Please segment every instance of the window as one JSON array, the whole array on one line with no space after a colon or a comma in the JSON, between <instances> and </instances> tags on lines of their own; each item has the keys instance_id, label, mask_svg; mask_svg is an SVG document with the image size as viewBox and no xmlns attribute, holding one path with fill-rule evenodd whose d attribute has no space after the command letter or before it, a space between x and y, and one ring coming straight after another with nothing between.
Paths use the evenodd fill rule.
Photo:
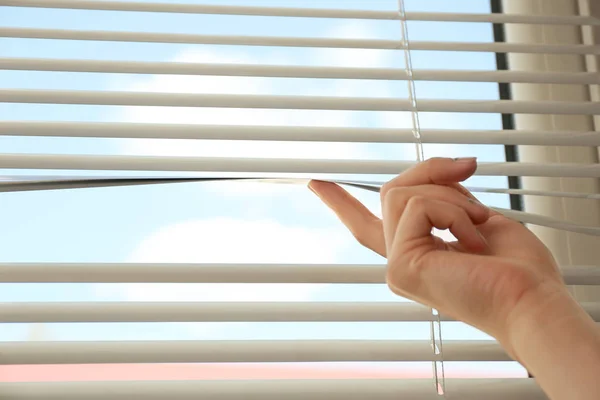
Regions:
<instances>
[{"instance_id":1,"label":"window","mask_svg":"<svg viewBox=\"0 0 600 400\"><path fill-rule=\"evenodd\" d=\"M215 182L8 193L0 193L0 262L54 263L48 266L100 269L110 266L93 264L151 263L156 268L178 268L164 263L217 265L223 263L269 265L292 268L289 264L366 265L377 271L385 261L359 246L334 218L304 186L257 182ZM285 96L316 96L408 99L409 91L406 80L310 78L168 74L154 73L156 69L219 64L233 72L232 66L277 66L406 69L406 60L401 50L313 47L224 45L133 41L66 40L57 37L71 31L161 32L170 34L392 40L403 40L399 20L319 18L127 11L4 6L0 12L0 26L24 29L0 38L0 61L35 67L0 69L1 89L47 90L54 104L78 91L113 92L154 95L164 93ZM1 366L0 381L299 379L432 379L431 362L372 360L358 348L355 362L344 361L356 340L376 352L382 341L394 341L398 354L430 341L430 322L324 322L316 320L301 322L241 322L239 316L226 321L184 322L84 322L2 324L0 342L57 341L55 349L69 349L72 341L102 341L126 359L150 360L166 348L143 343L157 340L168 345L182 340L231 342L191 351L215 355L183 362L186 351L174 349L170 364L106 361L79 366L88 350L104 361L101 348L86 347L66 365ZM2 153L84 155L415 161L417 156L413 143L387 143L181 139L187 135L208 137L279 134L293 136L292 126L371 129L413 129L409 111L374 111L43 104L7 101L0 104L0 124L18 120L13 133L0 136ZM53 316L81 301L96 309L95 314L140 310L149 302L160 302L162 320L168 320L175 307L200 307L179 302L224 303L219 310L238 310L284 302L291 311L297 306L347 306L360 301L371 306L408 303L388 292L384 284L230 283L95 283L2 283L0 301L7 303L56 303ZM409 41L494 43L491 23L408 21ZM410 50L414 70L495 71L497 66L494 52ZM497 82L416 80L416 99L485 101L499 99ZM478 131L503 130L500 113L418 112L423 132L444 129ZM492 348L494 361L444 361L446 378L526 378L527 371ZM48 168L3 170L7 176L198 176L192 172L102 170L81 159L71 171ZM424 144L424 156L477 156L482 162L505 162L505 147L500 144ZM490 3L479 0L455 2L405 0L406 12L491 13ZM444 341L492 341L487 335L459 322L443 322ZM344 9L398 12L396 0L342 2ZM227 362L225 345L244 354L257 345L265 346L262 356L246 356L255 362ZM476 176L467 183L474 187L508 188L506 176ZM340 9L340 1L287 1L284 6L311 9ZM479 193L478 197L491 206L511 208L508 194ZM279 1L202 1L202 4L279 7ZM376 211L378 195L357 189L349 190ZM354 180L387 180L393 175L345 174L336 177ZM42 121L56 130L39 136L22 133ZM45 29L54 39L36 39L29 29ZM315 362L279 362L302 356ZM301 177L329 177L333 174L297 174ZM110 72L89 72L93 68L115 68ZM102 130L88 124L111 123ZM177 0L181 5L201 2ZM179 134L179 139L157 139ZM202 176L220 176L212 170Z\"/></svg>"}]
</instances>

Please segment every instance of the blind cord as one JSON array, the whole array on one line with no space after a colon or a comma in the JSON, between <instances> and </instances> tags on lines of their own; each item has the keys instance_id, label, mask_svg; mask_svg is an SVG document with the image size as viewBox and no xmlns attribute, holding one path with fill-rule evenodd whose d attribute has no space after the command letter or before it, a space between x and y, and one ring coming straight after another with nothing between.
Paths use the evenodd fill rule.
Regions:
<instances>
[{"instance_id":1,"label":"blind cord","mask_svg":"<svg viewBox=\"0 0 600 400\"><path fill-rule=\"evenodd\" d=\"M425 160L421 132L417 101L415 82L414 83L407 19L404 0L398 0L399 19L401 27L401 34L402 46L404 50L405 69L407 77L408 96L411 110L410 110L412 125L412 130L415 141L417 162L421 162ZM432 364L435 385L435 389L439 395L445 397L445 377L443 355L442 335L440 313L432 307L431 311L434 317L430 323L430 330L431 346L434 353L434 360Z\"/></svg>"},{"instance_id":2,"label":"blind cord","mask_svg":"<svg viewBox=\"0 0 600 400\"><path fill-rule=\"evenodd\" d=\"M571 236L568 232L564 232L566 243L568 261L572 262L573 260ZM565 198L559 199L563 218L568 221L568 215ZM551 102L554 98L554 88L552 84L547 84L548 97ZM542 43L547 44L548 40L546 33L546 25L541 25ZM557 131L556 115L551 113L550 117L552 130ZM543 57L545 71L550 72L550 67L548 61L548 54L544 54ZM559 147L554 147L554 150L557 162L562 163L561 152L559 151ZM539 10L538 14L545 14L545 9L543 1L538 1ZM561 191L565 191L564 184L564 179L560 178L558 182Z\"/></svg>"}]
</instances>

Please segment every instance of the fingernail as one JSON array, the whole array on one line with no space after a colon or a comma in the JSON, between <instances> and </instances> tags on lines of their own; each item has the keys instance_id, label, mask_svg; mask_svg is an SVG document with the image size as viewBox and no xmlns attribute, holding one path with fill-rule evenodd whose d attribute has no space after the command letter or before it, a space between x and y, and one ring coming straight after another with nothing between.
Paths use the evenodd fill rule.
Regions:
<instances>
[{"instance_id":1,"label":"fingernail","mask_svg":"<svg viewBox=\"0 0 600 400\"><path fill-rule=\"evenodd\" d=\"M458 163L471 163L476 161L478 159L475 157L465 157L461 158L454 158L453 160Z\"/></svg>"}]
</instances>

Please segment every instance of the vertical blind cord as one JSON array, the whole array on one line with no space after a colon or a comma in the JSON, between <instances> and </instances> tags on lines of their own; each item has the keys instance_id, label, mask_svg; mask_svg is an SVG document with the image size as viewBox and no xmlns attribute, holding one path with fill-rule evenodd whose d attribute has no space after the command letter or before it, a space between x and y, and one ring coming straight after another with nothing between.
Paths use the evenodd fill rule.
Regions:
<instances>
[{"instance_id":1,"label":"vertical blind cord","mask_svg":"<svg viewBox=\"0 0 600 400\"><path fill-rule=\"evenodd\" d=\"M573 260L571 240L571 236L569 232L565 232L567 247L567 252L568 262L572 265ZM568 220L568 216L566 204L566 199L559 199L562 213L562 217L564 220ZM546 25L541 25L542 39L542 43L544 44L548 43L546 31L547 27ZM549 100L552 101L554 97L554 86L551 84L547 84ZM556 117L555 113L550 115L551 121L551 128L554 132L557 130ZM561 153L558 146L554 147L556 159L556 161L560 163L562 162ZM550 72L550 67L548 61L548 54L543 54L545 71ZM544 15L545 11L544 2L540 0L538 3L539 9L538 14ZM558 179L559 186L561 191L564 191L564 181L562 177Z\"/></svg>"},{"instance_id":2,"label":"vertical blind cord","mask_svg":"<svg viewBox=\"0 0 600 400\"><path fill-rule=\"evenodd\" d=\"M408 96L411 108L411 117L413 134L415 138L416 154L417 162L425 161L418 110L415 82L413 78L413 73L407 21L404 0L398 0L399 19L401 26L401 36L404 52L405 69L407 77ZM445 398L445 376L443 356L442 336L440 315L437 310L432 308L431 311L434 317L430 323L430 329L431 345L435 360L432 363L435 387L437 394Z\"/></svg>"}]
</instances>

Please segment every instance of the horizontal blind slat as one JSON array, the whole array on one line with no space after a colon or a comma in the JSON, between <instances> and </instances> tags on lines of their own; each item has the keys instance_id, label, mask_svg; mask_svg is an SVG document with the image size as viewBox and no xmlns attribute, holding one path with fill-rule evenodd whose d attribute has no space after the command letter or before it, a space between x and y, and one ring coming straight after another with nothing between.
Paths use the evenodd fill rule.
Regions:
<instances>
[{"instance_id":1,"label":"horizontal blind slat","mask_svg":"<svg viewBox=\"0 0 600 400\"><path fill-rule=\"evenodd\" d=\"M90 179L72 178L46 179L38 177L33 179L16 180L10 177L8 179L0 182L0 192L15 192L72 189L134 186L143 185L156 185L197 182L233 181L284 183L307 183L308 178L280 178L276 179L264 178L177 178L153 178L149 179L113 178ZM553 228L561 230L589 235L600 236L600 227L588 226L541 215L499 208L493 209L516 221ZM338 181L339 183L376 192L380 192L380 187L376 185L353 182ZM554 193L555 197L561 195Z\"/></svg>"},{"instance_id":2,"label":"horizontal blind slat","mask_svg":"<svg viewBox=\"0 0 600 400\"><path fill-rule=\"evenodd\" d=\"M144 32L108 31L74 30L9 27L0 27L0 37L15 38L104 41L138 42L149 43L208 44L217 45L272 46L295 47L378 49L397 50L405 48L400 40L366 39L319 38L268 36L234 36ZM590 45L559 45L535 44L456 42L440 42L410 41L410 50L443 51L522 53L598 55L600 51L600 46Z\"/></svg>"},{"instance_id":3,"label":"horizontal blind slat","mask_svg":"<svg viewBox=\"0 0 600 400\"><path fill-rule=\"evenodd\" d=\"M538 190L520 189L498 188L485 187L465 186L466 189L474 193L484 193L507 194L527 195L538 196L557 197L600 200L600 194L585 192L570 192L554 191ZM365 189L375 192L380 192L382 185L386 182L368 181L340 181L335 183L337 183Z\"/></svg>"},{"instance_id":4,"label":"horizontal blind slat","mask_svg":"<svg viewBox=\"0 0 600 400\"><path fill-rule=\"evenodd\" d=\"M304 303L290 302L286 303L278 302L98 302L32 303L16 302L14 303L0 303L0 323L82 323L105 322L130 322L134 323L151 322L425 322L437 320L433 315L430 308L414 303L395 302L391 303L375 302L326 302L322 303L310 302ZM594 320L600 322L600 303L583 303L582 306ZM449 316L441 315L441 321L454 321ZM581 280L587 279L582 275Z\"/></svg>"},{"instance_id":5,"label":"horizontal blind slat","mask_svg":"<svg viewBox=\"0 0 600 400\"><path fill-rule=\"evenodd\" d=\"M187 93L120 92L112 91L1 89L0 89L0 102L17 103L92 105L135 106L196 107L274 109L317 110L378 111L410 111L413 107L409 99L311 96L207 94ZM593 115L600 114L600 103L590 102L494 100L441 100L419 99L418 109L423 112L513 113L526 114Z\"/></svg>"},{"instance_id":6,"label":"horizontal blind slat","mask_svg":"<svg viewBox=\"0 0 600 400\"><path fill-rule=\"evenodd\" d=\"M539 214L530 213L517 210L495 207L490 207L494 210L509 218L523 223L549 227L561 230L598 236L600 236L600 227L583 225L560 219Z\"/></svg>"},{"instance_id":7,"label":"horizontal blind slat","mask_svg":"<svg viewBox=\"0 0 600 400\"><path fill-rule=\"evenodd\" d=\"M357 10L274 7L237 6L174 3L146 2L79 0L0 0L0 6L77 9L84 10L130 11L145 12L211 14L260 16L302 17L317 18L341 18L364 19L397 20L401 18L398 11ZM600 20L592 17L578 16L506 14L464 13L424 12L408 12L404 14L407 20L418 21L478 22L543 24L578 25L600 25Z\"/></svg>"},{"instance_id":8,"label":"horizontal blind slat","mask_svg":"<svg viewBox=\"0 0 600 400\"><path fill-rule=\"evenodd\" d=\"M592 16L575 16L553 15L534 15L522 14L500 13L486 14L488 13L463 13L441 12L420 12L414 11L412 12L406 12L406 19L410 21L454 22L474 22L505 23L528 24L585 25L597 26L600 25L600 20ZM396 19L401 19L398 15Z\"/></svg>"},{"instance_id":9,"label":"horizontal blind slat","mask_svg":"<svg viewBox=\"0 0 600 400\"><path fill-rule=\"evenodd\" d=\"M145 302L98 302L78 303L74 302L56 303L16 303L0 303L0 323L46 323L61 322L65 323L94 322L318 322L341 322L382 321L392 322L405 321L414 322L433 321L433 316L429 308L413 303L326 302L322 303L272 302ZM442 320L450 320L443 315Z\"/></svg>"},{"instance_id":10,"label":"horizontal blind slat","mask_svg":"<svg viewBox=\"0 0 600 400\"><path fill-rule=\"evenodd\" d=\"M465 187L470 191L476 193L487 193L508 194L525 195L542 196L555 197L574 198L585 199L600 200L600 194L581 192L571 192L549 191L540 190L518 189L487 188L481 187L470 187Z\"/></svg>"},{"instance_id":11,"label":"horizontal blind slat","mask_svg":"<svg viewBox=\"0 0 600 400\"><path fill-rule=\"evenodd\" d=\"M150 400L199 400L264 400L363 400L367 398L381 400L397 400L401 398L413 400L439 400L439 396L432 386L431 379L406 379L364 380L240 380L198 381L83 382L11 383L0 383L0 392L5 400L130 400L134 398L142 398ZM515 378L509 379L445 379L446 399L453 400L504 400L508 398L515 400L548 400L533 379Z\"/></svg>"},{"instance_id":12,"label":"horizontal blind slat","mask_svg":"<svg viewBox=\"0 0 600 400\"><path fill-rule=\"evenodd\" d=\"M414 135L411 129L328 127L296 126L257 126L223 125L123 123L101 122L8 121L0 121L0 135L31 136L70 137L183 139L228 140L301 141L361 142L368 143L414 143ZM521 130L464 130L442 129L422 129L422 143L474 144L540 145L559 146L600 146L600 133L593 131L543 131Z\"/></svg>"},{"instance_id":13,"label":"horizontal blind slat","mask_svg":"<svg viewBox=\"0 0 600 400\"><path fill-rule=\"evenodd\" d=\"M208 264L170 263L0 263L0 282L25 283L163 283L320 283L343 284L385 284L385 265L375 264ZM567 285L600 285L600 266L566 266L559 269Z\"/></svg>"},{"instance_id":14,"label":"horizontal blind slat","mask_svg":"<svg viewBox=\"0 0 600 400\"><path fill-rule=\"evenodd\" d=\"M22 7L55 8L89 10L122 11L147 12L176 13L207 14L234 15L259 16L297 17L318 18L339 18L391 20L398 19L398 13L393 11L361 10L329 9L280 7L236 6L227 5L160 3L117 1L59 0L0 0L0 5Z\"/></svg>"},{"instance_id":15,"label":"horizontal blind slat","mask_svg":"<svg viewBox=\"0 0 600 400\"><path fill-rule=\"evenodd\" d=\"M85 122L28 121L0 121L0 135L33 136L96 137L119 138L203 139L214 140L262 140L285 141L321 141L344 142L386 143L411 143L415 141L412 131L408 129L371 128L276 126L202 125ZM600 146L600 136L597 132L504 130L456 130L446 129L440 130L422 129L422 143L479 144L548 145L573 146Z\"/></svg>"},{"instance_id":16,"label":"horizontal blind slat","mask_svg":"<svg viewBox=\"0 0 600 400\"><path fill-rule=\"evenodd\" d=\"M99 342L20 342L0 343L0 365L69 364L157 363L243 363L266 362L395 362L434 361L439 360L441 356L433 354L430 341L344 340L285 340L205 341L135 341L119 342L115 341ZM497 342L489 341L444 341L444 361L512 361Z\"/></svg>"},{"instance_id":17,"label":"horizontal blind slat","mask_svg":"<svg viewBox=\"0 0 600 400\"><path fill-rule=\"evenodd\" d=\"M363 68L275 65L229 64L129 61L118 61L29 58L0 58L0 69L11 70L75 72L150 74L199 75L263 77L345 79L409 80L407 70L392 68ZM412 70L412 80L425 81L492 82L521 83L591 84L600 84L600 75L593 73L586 73L505 71L457 70Z\"/></svg>"},{"instance_id":18,"label":"horizontal blind slat","mask_svg":"<svg viewBox=\"0 0 600 400\"><path fill-rule=\"evenodd\" d=\"M353 160L279 159L271 158L257 159L202 157L89 155L22 154L5 154L0 154L0 169L46 169L69 170L138 171L223 172L288 173L366 174L397 174L415 165L413 161ZM530 176L600 178L600 164L546 163L542 164L513 162L483 162L478 165L475 175L486 176Z\"/></svg>"}]
</instances>

